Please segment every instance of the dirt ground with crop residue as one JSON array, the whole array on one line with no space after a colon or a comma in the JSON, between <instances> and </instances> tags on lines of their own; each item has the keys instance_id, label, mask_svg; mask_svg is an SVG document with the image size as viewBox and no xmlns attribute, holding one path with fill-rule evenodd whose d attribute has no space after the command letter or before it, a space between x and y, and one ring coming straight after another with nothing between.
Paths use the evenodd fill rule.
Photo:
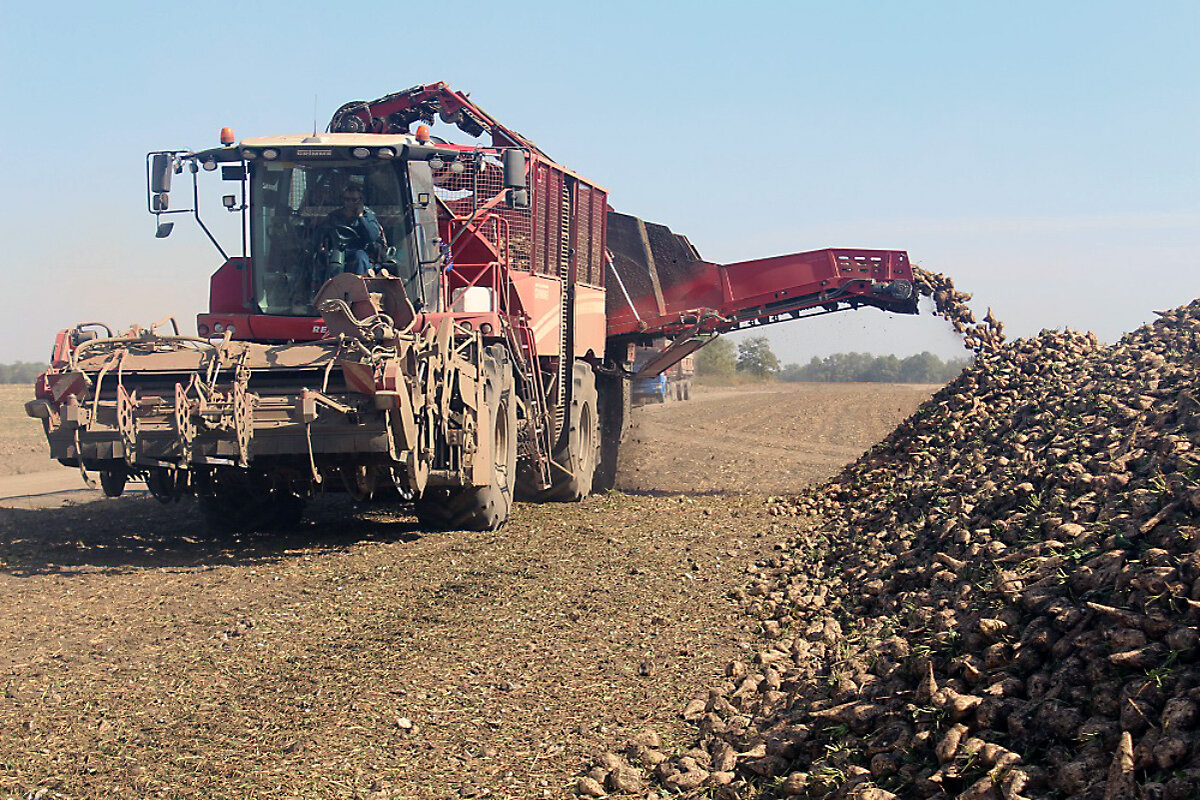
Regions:
<instances>
[{"instance_id":1,"label":"dirt ground with crop residue","mask_svg":"<svg viewBox=\"0 0 1200 800\"><path fill-rule=\"evenodd\" d=\"M403 508L357 507L336 496L315 502L302 525L278 535L216 539L203 532L192 505L164 506L145 496L44 508L0 507L0 799L46 791L41 797L194 797L555 798L573 795L576 777L597 751L612 749L646 727L685 747L693 730L678 718L684 702L718 680L725 664L751 646L752 624L728 595L753 562L793 535L804 519L770 516L765 498L829 476L887 433L933 391L931 387L865 385L770 385L747 389L701 390L691 402L638 409L623 460L619 491L575 505L519 505L509 526L498 534L421 531ZM6 393L0 454L24 453L40 432ZM22 455L5 472L38 470Z\"/></svg>"}]
</instances>

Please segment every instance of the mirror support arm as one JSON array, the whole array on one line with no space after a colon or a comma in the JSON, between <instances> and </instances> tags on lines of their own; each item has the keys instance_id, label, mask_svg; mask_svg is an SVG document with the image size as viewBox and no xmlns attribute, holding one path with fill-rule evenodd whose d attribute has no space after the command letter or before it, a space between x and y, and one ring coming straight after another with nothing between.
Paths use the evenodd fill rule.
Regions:
<instances>
[{"instance_id":1,"label":"mirror support arm","mask_svg":"<svg viewBox=\"0 0 1200 800\"><path fill-rule=\"evenodd\" d=\"M241 223L242 245L242 257L246 259L247 253L247 240L248 236L247 225L247 216L246 211L248 207L248 200L247 193L248 181L244 174L241 184Z\"/></svg>"},{"instance_id":2,"label":"mirror support arm","mask_svg":"<svg viewBox=\"0 0 1200 800\"><path fill-rule=\"evenodd\" d=\"M220 244L202 220L199 213L198 192L198 181L196 172L193 171L192 175L193 181L193 215L198 224L225 260L228 261L229 257Z\"/></svg>"}]
</instances>

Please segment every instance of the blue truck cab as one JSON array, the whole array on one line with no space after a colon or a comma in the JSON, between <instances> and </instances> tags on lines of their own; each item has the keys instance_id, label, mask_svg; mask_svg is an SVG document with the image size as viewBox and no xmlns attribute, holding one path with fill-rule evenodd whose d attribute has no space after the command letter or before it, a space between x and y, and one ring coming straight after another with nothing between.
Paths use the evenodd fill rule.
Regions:
<instances>
[{"instance_id":1,"label":"blue truck cab","mask_svg":"<svg viewBox=\"0 0 1200 800\"><path fill-rule=\"evenodd\" d=\"M665 403L668 395L668 376L664 373L656 376L635 379L632 384L633 403Z\"/></svg>"}]
</instances>

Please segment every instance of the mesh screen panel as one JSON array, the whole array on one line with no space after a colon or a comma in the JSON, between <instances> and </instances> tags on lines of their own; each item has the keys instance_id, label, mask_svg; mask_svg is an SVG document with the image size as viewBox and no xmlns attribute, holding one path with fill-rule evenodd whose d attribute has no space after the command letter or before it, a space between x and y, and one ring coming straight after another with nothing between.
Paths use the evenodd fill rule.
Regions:
<instances>
[{"instance_id":1,"label":"mesh screen panel","mask_svg":"<svg viewBox=\"0 0 1200 800\"><path fill-rule=\"evenodd\" d=\"M604 227L606 211L606 196L604 191L580 182L577 188L575 223L576 236L575 253L577 268L577 279L581 282L594 286L603 286L604 278Z\"/></svg>"},{"instance_id":2,"label":"mesh screen panel","mask_svg":"<svg viewBox=\"0 0 1200 800\"><path fill-rule=\"evenodd\" d=\"M576 277L579 282L593 284L591 266L592 210L592 187L585 184L578 184L576 191L576 211L574 223L575 237Z\"/></svg>"},{"instance_id":3,"label":"mesh screen panel","mask_svg":"<svg viewBox=\"0 0 1200 800\"><path fill-rule=\"evenodd\" d=\"M588 255L589 265L589 283L599 287L604 286L605 274L605 228L607 216L607 201L606 192L594 188L591 193L591 201L592 205L590 221L591 232L589 241L590 247Z\"/></svg>"},{"instance_id":4,"label":"mesh screen panel","mask_svg":"<svg viewBox=\"0 0 1200 800\"><path fill-rule=\"evenodd\" d=\"M460 156L461 172L455 172L449 163L434 174L436 195L449 207L456 221L455 233L475 213L471 225L504 250L505 242L501 241L506 231L511 268L552 275L558 274L560 266L573 248L576 280L595 286L604 286L605 226L607 199L604 191L564 174L562 169L531 154L529 176L530 208L511 209L506 202L502 161L498 158L479 151Z\"/></svg>"},{"instance_id":5,"label":"mesh screen panel","mask_svg":"<svg viewBox=\"0 0 1200 800\"><path fill-rule=\"evenodd\" d=\"M531 209L514 209L507 206L502 162L495 157L478 151L460 156L458 163L463 167L462 172L454 172L454 164L448 164L434 173L435 193L449 207L457 223L454 232L475 214L470 226L478 229L504 253L503 235L507 232L511 266L517 269L530 270L533 221Z\"/></svg>"}]
</instances>

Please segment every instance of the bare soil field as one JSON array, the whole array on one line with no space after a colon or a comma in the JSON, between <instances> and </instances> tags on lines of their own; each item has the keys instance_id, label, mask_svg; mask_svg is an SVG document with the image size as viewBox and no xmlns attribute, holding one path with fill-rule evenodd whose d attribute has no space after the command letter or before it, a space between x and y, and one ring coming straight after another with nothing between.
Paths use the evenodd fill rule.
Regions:
<instances>
[{"instance_id":1,"label":"bare soil field","mask_svg":"<svg viewBox=\"0 0 1200 800\"><path fill-rule=\"evenodd\" d=\"M747 492L765 494L793 492L803 485L827 479L890 431L939 387L907 384L798 384L774 383L740 388L700 388L693 403L646 406L637 410L627 445L622 452L618 488L631 492L729 493Z\"/></svg>"},{"instance_id":2,"label":"bare soil field","mask_svg":"<svg viewBox=\"0 0 1200 800\"><path fill-rule=\"evenodd\" d=\"M0 476L34 473L64 468L50 461L41 422L26 415L23 404L33 398L33 387L25 384L1 384L0 389Z\"/></svg>"},{"instance_id":3,"label":"bare soil field","mask_svg":"<svg viewBox=\"0 0 1200 800\"><path fill-rule=\"evenodd\" d=\"M54 508L0 508L0 797L189 797L559 798L573 795L579 773L599 751L612 750L646 727L664 736L664 747L687 746L695 731L678 714L686 701L722 679L724 664L750 650L758 632L730 595L754 563L808 524L800 517L772 516L765 498L831 475L893 428L931 394L932 387L869 385L771 385L751 389L699 391L692 402L639 409L623 458L619 491L572 505L522 505L500 533L427 532L400 508L363 507L332 496L315 503L302 526L280 535L215 539L203 532L189 503L170 508L144 496ZM21 414L25 393L9 392L0 404L0 453L7 474L51 467L34 459L41 431Z\"/></svg>"}]
</instances>

